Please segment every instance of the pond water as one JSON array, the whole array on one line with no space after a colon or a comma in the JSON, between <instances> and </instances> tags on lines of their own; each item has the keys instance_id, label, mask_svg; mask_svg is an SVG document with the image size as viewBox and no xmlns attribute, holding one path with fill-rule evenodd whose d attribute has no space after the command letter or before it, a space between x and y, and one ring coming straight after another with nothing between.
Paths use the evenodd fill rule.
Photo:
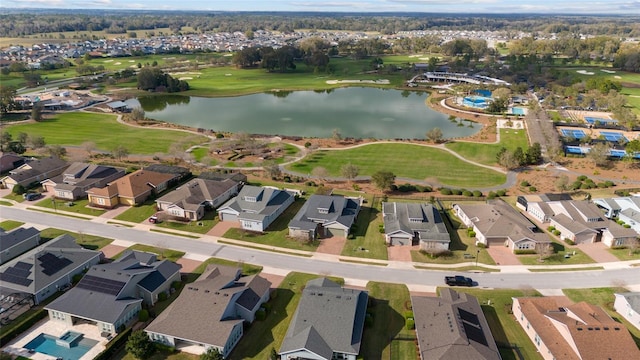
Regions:
<instances>
[{"instance_id":1,"label":"pond water","mask_svg":"<svg viewBox=\"0 0 640 360\"><path fill-rule=\"evenodd\" d=\"M236 97L214 98L205 98L176 95L162 95L146 96L127 101L130 106L140 106L145 110L147 117L172 123L224 132L244 132L252 134L278 135L312 137L331 137L334 129L338 129L342 137L388 139L424 139L426 131L437 127L442 130L444 138L465 137L476 133L482 128L480 124L459 120L450 120L448 116L433 110L425 103L428 93L384 89L351 87L324 91L306 91L263 93Z\"/></svg>"}]
</instances>

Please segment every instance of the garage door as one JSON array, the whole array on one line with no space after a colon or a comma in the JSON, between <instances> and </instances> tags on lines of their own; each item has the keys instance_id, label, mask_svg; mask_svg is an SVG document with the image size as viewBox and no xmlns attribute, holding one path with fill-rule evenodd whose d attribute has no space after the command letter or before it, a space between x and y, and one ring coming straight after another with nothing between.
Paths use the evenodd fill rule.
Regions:
<instances>
[{"instance_id":1,"label":"garage door","mask_svg":"<svg viewBox=\"0 0 640 360\"><path fill-rule=\"evenodd\" d=\"M238 216L234 214L222 213L219 214L222 221L238 221Z\"/></svg>"},{"instance_id":2,"label":"garage door","mask_svg":"<svg viewBox=\"0 0 640 360\"><path fill-rule=\"evenodd\" d=\"M494 246L492 247L500 246L504 247L506 239L490 239L488 240L487 241L487 245L490 247Z\"/></svg>"},{"instance_id":3,"label":"garage door","mask_svg":"<svg viewBox=\"0 0 640 360\"><path fill-rule=\"evenodd\" d=\"M325 237L346 237L344 230L340 229L325 228Z\"/></svg>"},{"instance_id":4,"label":"garage door","mask_svg":"<svg viewBox=\"0 0 640 360\"><path fill-rule=\"evenodd\" d=\"M403 237L391 237L391 245L398 246L412 245L411 239L410 239Z\"/></svg>"}]
</instances>

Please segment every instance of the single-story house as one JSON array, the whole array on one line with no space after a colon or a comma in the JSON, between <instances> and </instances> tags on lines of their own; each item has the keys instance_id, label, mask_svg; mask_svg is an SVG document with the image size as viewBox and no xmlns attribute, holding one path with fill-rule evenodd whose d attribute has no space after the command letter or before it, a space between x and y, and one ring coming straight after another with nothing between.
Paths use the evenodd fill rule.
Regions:
<instances>
[{"instance_id":1,"label":"single-story house","mask_svg":"<svg viewBox=\"0 0 640 360\"><path fill-rule=\"evenodd\" d=\"M0 266L0 290L3 294L9 291L28 294L32 296L34 304L38 304L57 292L61 288L71 283L74 275L80 274L86 269L100 262L103 252L85 249L76 243L75 239L70 234L65 234L36 247L9 261Z\"/></svg>"},{"instance_id":2,"label":"single-story house","mask_svg":"<svg viewBox=\"0 0 640 360\"><path fill-rule=\"evenodd\" d=\"M242 184L230 179L226 179L222 181L200 179L196 178L165 195L156 200L157 208L164 211L173 216L191 220L199 220L204 216L205 208L215 209L230 198L238 193L238 189Z\"/></svg>"},{"instance_id":3,"label":"single-story house","mask_svg":"<svg viewBox=\"0 0 640 360\"><path fill-rule=\"evenodd\" d=\"M626 293L615 293L614 309L617 312L637 329L640 330L640 292L628 292Z\"/></svg>"},{"instance_id":4,"label":"single-story house","mask_svg":"<svg viewBox=\"0 0 640 360\"><path fill-rule=\"evenodd\" d=\"M272 187L263 187L244 185L236 197L223 204L217 211L221 221L239 221L242 229L261 232L266 230L270 224L288 208L294 202L295 197L292 193Z\"/></svg>"},{"instance_id":5,"label":"single-story house","mask_svg":"<svg viewBox=\"0 0 640 360\"><path fill-rule=\"evenodd\" d=\"M298 212L289 223L289 235L293 237L313 240L319 237L348 237L349 232L357 217L360 210L362 199L347 197L336 195L311 195Z\"/></svg>"},{"instance_id":6,"label":"single-story house","mask_svg":"<svg viewBox=\"0 0 640 360\"><path fill-rule=\"evenodd\" d=\"M605 216L610 219L616 218L628 225L640 235L640 196L633 196L631 197L603 198L593 199L593 203L601 209L605 210Z\"/></svg>"},{"instance_id":7,"label":"single-story house","mask_svg":"<svg viewBox=\"0 0 640 360\"><path fill-rule=\"evenodd\" d=\"M142 203L153 195L156 195L167 189L171 181L175 179L177 175L167 174L144 170L139 170L117 179L106 186L101 188L96 187L86 190L90 205L99 207L112 208L120 204L132 206Z\"/></svg>"},{"instance_id":8,"label":"single-story house","mask_svg":"<svg viewBox=\"0 0 640 360\"><path fill-rule=\"evenodd\" d=\"M10 171L8 175L0 178L0 187L7 188L12 190L14 186L19 185L27 188L49 178L59 175L68 167L68 163L65 161L55 157L47 157L25 163Z\"/></svg>"},{"instance_id":9,"label":"single-story house","mask_svg":"<svg viewBox=\"0 0 640 360\"><path fill-rule=\"evenodd\" d=\"M160 293L169 294L172 282L180 281L180 270L181 266L168 260L157 260L156 254L134 251L128 251L114 262L106 264L92 265L77 285L45 307L49 314L50 320L62 322L70 326L79 321L88 321L95 324L103 334L114 334L118 332L120 327L127 324L130 320L135 319L142 308L143 303L152 307L157 301Z\"/></svg>"},{"instance_id":10,"label":"single-story house","mask_svg":"<svg viewBox=\"0 0 640 360\"><path fill-rule=\"evenodd\" d=\"M86 197L86 191L91 188L100 188L117 179L125 175L125 170L115 167L77 162L71 164L63 173L55 177L50 178L41 182L44 190L53 192L56 198L67 200L74 200Z\"/></svg>"},{"instance_id":11,"label":"single-story house","mask_svg":"<svg viewBox=\"0 0 640 360\"><path fill-rule=\"evenodd\" d=\"M210 348L216 349L226 358L237 344L243 335L243 329L244 323L253 323L256 313L263 303L268 302L271 283L258 275L244 276L240 269L226 266L214 266L210 265L198 279L186 286L175 301L149 324L145 330L152 340L173 347L181 345L194 345L202 347L202 352L206 352Z\"/></svg>"},{"instance_id":12,"label":"single-story house","mask_svg":"<svg viewBox=\"0 0 640 360\"><path fill-rule=\"evenodd\" d=\"M453 359L500 360L501 356L478 300L474 296L464 293L459 293L449 288L442 288L439 297L412 296L411 301L420 356L420 360Z\"/></svg>"},{"instance_id":13,"label":"single-story house","mask_svg":"<svg viewBox=\"0 0 640 360\"><path fill-rule=\"evenodd\" d=\"M420 245L420 249L426 251L449 250L450 236L447 229L437 208L430 204L424 203L411 203L383 202L382 207L386 243L390 245Z\"/></svg>"},{"instance_id":14,"label":"single-story house","mask_svg":"<svg viewBox=\"0 0 640 360\"><path fill-rule=\"evenodd\" d=\"M151 171L158 173L169 174L174 175L174 177L169 183L170 187L182 182L183 182L192 177L192 174L190 169L184 167L168 165L164 164L152 164L144 168L144 170Z\"/></svg>"},{"instance_id":15,"label":"single-story house","mask_svg":"<svg viewBox=\"0 0 640 360\"><path fill-rule=\"evenodd\" d=\"M551 241L547 235L539 230L536 225L510 205L500 200L489 202L485 204L454 204L453 208L456 215L462 222L466 226L473 229L476 235L476 244L483 244L486 246L504 246L509 248L513 251L518 250L536 250L550 245Z\"/></svg>"},{"instance_id":16,"label":"single-story house","mask_svg":"<svg viewBox=\"0 0 640 360\"><path fill-rule=\"evenodd\" d=\"M26 159L24 157L11 153L5 153L0 156L0 174L7 172L16 168L25 163Z\"/></svg>"},{"instance_id":17,"label":"single-story house","mask_svg":"<svg viewBox=\"0 0 640 360\"><path fill-rule=\"evenodd\" d=\"M230 179L239 183L246 184L247 182L247 176L239 172L231 172L224 170L217 171L203 172L198 175L198 178L204 179L211 180L223 181L227 179Z\"/></svg>"},{"instance_id":18,"label":"single-story house","mask_svg":"<svg viewBox=\"0 0 640 360\"><path fill-rule=\"evenodd\" d=\"M285 360L303 359L330 360L334 359L355 360L360 352L364 323L368 299L368 293L364 291L343 288L338 284L326 278L318 278L308 282L302 292L302 296L290 324L279 351L280 359Z\"/></svg>"},{"instance_id":19,"label":"single-story house","mask_svg":"<svg viewBox=\"0 0 640 360\"><path fill-rule=\"evenodd\" d=\"M513 298L512 309L513 315L517 321L534 344L541 357L546 360L561 359L565 360L612 359L640 359L640 351L626 328L621 324L612 319L605 310L597 306L583 302L575 304L568 304L568 300L564 297L524 297L522 298Z\"/></svg>"},{"instance_id":20,"label":"single-story house","mask_svg":"<svg viewBox=\"0 0 640 360\"><path fill-rule=\"evenodd\" d=\"M40 231L33 227L19 227L7 232L0 228L0 265L18 256L39 245L40 245Z\"/></svg>"}]
</instances>

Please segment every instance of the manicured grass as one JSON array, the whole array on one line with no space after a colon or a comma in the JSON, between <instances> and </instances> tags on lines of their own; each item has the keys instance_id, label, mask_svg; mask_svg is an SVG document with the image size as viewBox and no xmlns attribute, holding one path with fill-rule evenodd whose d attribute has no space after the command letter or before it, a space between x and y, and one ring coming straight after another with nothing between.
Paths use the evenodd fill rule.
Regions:
<instances>
[{"instance_id":1,"label":"manicured grass","mask_svg":"<svg viewBox=\"0 0 640 360\"><path fill-rule=\"evenodd\" d=\"M418 269L431 270L435 270L451 272L451 271L468 272L500 272L500 269L496 269L479 266L465 266L450 268L452 267L442 268L444 267L426 266L413 266Z\"/></svg>"},{"instance_id":2,"label":"manicured grass","mask_svg":"<svg viewBox=\"0 0 640 360\"><path fill-rule=\"evenodd\" d=\"M197 221L184 222L176 221L169 221L167 220L160 223L156 224L157 227L176 230L191 232L201 234L205 234L213 228L219 221L215 211L205 211L205 214L203 218Z\"/></svg>"},{"instance_id":3,"label":"manicured grass","mask_svg":"<svg viewBox=\"0 0 640 360\"><path fill-rule=\"evenodd\" d=\"M293 239L288 237L288 224L293 217L302 206L305 200L300 197L276 219L269 227L265 233L251 232L237 228L232 228L227 231L223 237L250 242L279 247L300 250L315 251L319 245L318 241L313 242L309 242Z\"/></svg>"},{"instance_id":4,"label":"manicured grass","mask_svg":"<svg viewBox=\"0 0 640 360\"><path fill-rule=\"evenodd\" d=\"M382 216L380 213L380 199L375 196L368 199L369 206L362 206L355 225L354 239L348 239L343 247L341 255L348 256L387 260L388 258L387 246L384 239L384 235L379 232L379 225L383 224Z\"/></svg>"},{"instance_id":5,"label":"manicured grass","mask_svg":"<svg viewBox=\"0 0 640 360\"><path fill-rule=\"evenodd\" d=\"M87 141L93 141L99 150L110 151L121 145L127 148L131 154L144 154L167 153L170 145L178 142L192 145L206 141L206 137L173 130L145 129L124 125L117 122L115 115L84 112L70 112L57 114L52 118L41 122L11 125L7 126L6 131L16 137L19 133L23 132L33 136L43 136L47 144L78 146Z\"/></svg>"},{"instance_id":6,"label":"manicured grass","mask_svg":"<svg viewBox=\"0 0 640 360\"><path fill-rule=\"evenodd\" d=\"M19 195L14 193L10 193L6 195L3 198L15 201L20 203L25 201L23 195Z\"/></svg>"},{"instance_id":7,"label":"manicured grass","mask_svg":"<svg viewBox=\"0 0 640 360\"><path fill-rule=\"evenodd\" d=\"M14 204L10 202L4 200L0 200L0 205L7 206L13 206Z\"/></svg>"},{"instance_id":8,"label":"manicured grass","mask_svg":"<svg viewBox=\"0 0 640 360\"><path fill-rule=\"evenodd\" d=\"M52 209L55 211L62 211L94 216L99 216L105 213L106 211L102 209L93 208L87 207L89 203L87 199L82 199L71 201L60 200L60 199L55 200L51 198L47 198L42 200L35 204L37 206Z\"/></svg>"},{"instance_id":9,"label":"manicured grass","mask_svg":"<svg viewBox=\"0 0 640 360\"><path fill-rule=\"evenodd\" d=\"M220 265L234 267L241 267L243 275L251 275L258 274L262 271L262 267L258 265L255 265L243 262L237 262L223 259L215 258L209 258L201 264L196 268L194 270L192 274L196 274L198 276L202 274L208 265Z\"/></svg>"},{"instance_id":10,"label":"manicured grass","mask_svg":"<svg viewBox=\"0 0 640 360\"><path fill-rule=\"evenodd\" d=\"M374 143L346 150L323 150L312 153L299 162L290 165L286 168L304 174L311 173L315 167L324 167L328 172L330 176L339 177L341 167L349 162L359 167L361 175L369 176L378 171L390 171L398 177L420 180L429 179L436 179L439 183L451 186L463 186L472 188L498 185L506 182L506 176L501 173L464 162L446 151L440 149L412 144L392 143Z\"/></svg>"},{"instance_id":11,"label":"manicured grass","mask_svg":"<svg viewBox=\"0 0 640 360\"><path fill-rule=\"evenodd\" d=\"M91 220L91 218L83 215L75 215L70 213L56 212L54 210L44 209L46 208L32 207L27 207L27 210L29 210L41 212L51 214L55 214L61 216L69 217L84 220Z\"/></svg>"},{"instance_id":12,"label":"manicured grass","mask_svg":"<svg viewBox=\"0 0 640 360\"><path fill-rule=\"evenodd\" d=\"M631 250L629 249L614 249L608 248L607 250L615 256L620 260L624 261L631 260L636 260L640 259L640 249Z\"/></svg>"},{"instance_id":13,"label":"manicured grass","mask_svg":"<svg viewBox=\"0 0 640 360\"><path fill-rule=\"evenodd\" d=\"M199 147L194 149L191 153L194 157L197 162L203 163L203 160L205 165L211 166L215 166L218 162L214 159L210 158L207 157L209 152L208 148L204 147Z\"/></svg>"},{"instance_id":14,"label":"manicured grass","mask_svg":"<svg viewBox=\"0 0 640 360\"><path fill-rule=\"evenodd\" d=\"M164 230L153 228L150 229L151 232L155 232L165 234L176 236L186 237L189 238L196 239L200 238L199 236L186 234L182 233L173 232L173 231Z\"/></svg>"},{"instance_id":15,"label":"manicured grass","mask_svg":"<svg viewBox=\"0 0 640 360\"><path fill-rule=\"evenodd\" d=\"M24 225L24 222L17 221L11 220L5 220L1 222L0 223L0 228L4 229L5 231L9 231Z\"/></svg>"},{"instance_id":16,"label":"manicured grass","mask_svg":"<svg viewBox=\"0 0 640 360\"><path fill-rule=\"evenodd\" d=\"M227 244L246 247L247 248L278 253L291 255L305 257L311 257L314 255L305 253L303 254L291 251L289 251L285 248L280 248L276 247L272 248L266 248L255 245L249 245L245 244L239 245L238 242L219 239L217 242L221 244Z\"/></svg>"},{"instance_id":17,"label":"manicured grass","mask_svg":"<svg viewBox=\"0 0 640 360\"><path fill-rule=\"evenodd\" d=\"M553 269L533 268L529 268L528 271L533 272L559 272L580 271L587 271L600 270L604 270L604 267L600 266L590 266L592 267L576 268L565 268Z\"/></svg>"},{"instance_id":18,"label":"manicured grass","mask_svg":"<svg viewBox=\"0 0 640 360\"><path fill-rule=\"evenodd\" d=\"M543 359L538 353L534 345L530 340L522 328L517 322L511 313L512 297L535 296L541 295L533 290L514 290L510 289L496 290L487 290L463 288L457 288L456 291L467 293L476 297L481 305L484 314L488 322L492 334L498 346L501 356L503 360L515 360L519 359L515 352L508 344L514 344L522 355L521 359L533 360L534 359ZM487 305L489 300L491 305Z\"/></svg>"},{"instance_id":19,"label":"manicured grass","mask_svg":"<svg viewBox=\"0 0 640 360\"><path fill-rule=\"evenodd\" d=\"M544 261L541 262L538 255L518 255L519 261L524 265L561 265L584 264L596 263L595 261L576 247L566 248L563 244L556 242L552 242L555 253L550 256L543 259ZM564 257L566 254L570 254L569 258Z\"/></svg>"},{"instance_id":20,"label":"manicured grass","mask_svg":"<svg viewBox=\"0 0 640 360\"><path fill-rule=\"evenodd\" d=\"M229 359L234 360L246 359L261 360L268 359L272 349L279 349L286 334L287 330L301 297L302 290L308 281L320 277L316 275L291 272L285 277L280 285L272 294L269 302L271 309L267 315L266 319L262 321L256 321L246 329L243 337L230 355ZM344 283L343 279L332 278L332 280Z\"/></svg>"},{"instance_id":21,"label":"manicured grass","mask_svg":"<svg viewBox=\"0 0 640 360\"><path fill-rule=\"evenodd\" d=\"M519 146L526 152L529 146L525 130L500 129L500 143L496 144L491 144L467 142L450 142L445 145L447 148L456 152L465 158L473 161L487 165L496 165L497 161L496 155L502 147L504 147L511 151L515 150Z\"/></svg>"},{"instance_id":22,"label":"manicured grass","mask_svg":"<svg viewBox=\"0 0 640 360\"><path fill-rule=\"evenodd\" d=\"M361 348L358 359L417 359L417 347L415 341L415 331L406 329L404 313L411 310L411 302L409 290L405 285L376 282L371 281L367 285L370 299L367 311L373 318L372 326L365 326Z\"/></svg>"},{"instance_id":23,"label":"manicured grass","mask_svg":"<svg viewBox=\"0 0 640 360\"><path fill-rule=\"evenodd\" d=\"M140 244L136 244L128 248L128 250L136 250L138 251L154 253L158 255L158 260L162 260L166 259L170 261L174 262L178 260L186 254L180 251L173 250L156 247ZM118 258L122 253L117 255L113 258Z\"/></svg>"},{"instance_id":24,"label":"manicured grass","mask_svg":"<svg viewBox=\"0 0 640 360\"><path fill-rule=\"evenodd\" d=\"M61 235L65 234L69 234L76 239L76 243L80 245L85 248L92 250L98 250L113 242L113 239L81 233L73 232L68 231L54 228L46 228L41 231L41 238L43 242L51 240Z\"/></svg>"},{"instance_id":25,"label":"manicured grass","mask_svg":"<svg viewBox=\"0 0 640 360\"><path fill-rule=\"evenodd\" d=\"M133 206L128 209L114 218L116 220L127 221L131 222L138 223L145 221L151 216L157 212L156 205L154 201L148 201L143 204L138 206Z\"/></svg>"}]
</instances>

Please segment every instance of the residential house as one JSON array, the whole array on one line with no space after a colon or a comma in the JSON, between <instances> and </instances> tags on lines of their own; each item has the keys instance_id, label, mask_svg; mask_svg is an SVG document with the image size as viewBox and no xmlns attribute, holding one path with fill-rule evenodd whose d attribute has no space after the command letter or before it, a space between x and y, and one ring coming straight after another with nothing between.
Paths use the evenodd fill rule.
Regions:
<instances>
[{"instance_id":1,"label":"residential house","mask_svg":"<svg viewBox=\"0 0 640 360\"><path fill-rule=\"evenodd\" d=\"M610 247L624 245L636 240L637 234L634 230L624 227L611 220L607 219L597 205L585 200L581 201L571 200L561 200L559 201L535 202L529 201L527 204L527 213L541 223L547 223L560 232L559 238L564 239L568 239L577 244L593 243L602 241L606 245Z\"/></svg>"},{"instance_id":2,"label":"residential house","mask_svg":"<svg viewBox=\"0 0 640 360\"><path fill-rule=\"evenodd\" d=\"M192 177L191 171L187 168L178 166L174 166L162 164L153 164L144 168L144 170L151 171L158 173L169 174L174 175L174 177L169 183L170 187L178 184Z\"/></svg>"},{"instance_id":3,"label":"residential house","mask_svg":"<svg viewBox=\"0 0 640 360\"><path fill-rule=\"evenodd\" d=\"M313 240L319 237L323 238L336 236L346 238L359 213L362 199L341 196L337 195L312 195L309 198L289 223L289 235L293 237Z\"/></svg>"},{"instance_id":4,"label":"residential house","mask_svg":"<svg viewBox=\"0 0 640 360\"><path fill-rule=\"evenodd\" d=\"M514 317L534 344L541 357L546 360L560 359L567 360L640 359L640 352L633 339L624 325L614 320L600 307L584 302L570 305L565 297L525 297L521 298L513 298L512 309Z\"/></svg>"},{"instance_id":5,"label":"residential house","mask_svg":"<svg viewBox=\"0 0 640 360\"><path fill-rule=\"evenodd\" d=\"M23 157L12 153L5 153L0 156L0 174L7 172L16 168L24 164L27 160Z\"/></svg>"},{"instance_id":6,"label":"residential house","mask_svg":"<svg viewBox=\"0 0 640 360\"><path fill-rule=\"evenodd\" d=\"M90 204L97 207L112 208L120 204L131 206L141 204L153 195L156 195L167 189L169 182L176 179L177 175L160 173L146 170L139 170L119 178L102 188L96 187L86 190Z\"/></svg>"},{"instance_id":7,"label":"residential house","mask_svg":"<svg viewBox=\"0 0 640 360\"><path fill-rule=\"evenodd\" d=\"M326 278L318 278L308 282L302 292L302 296L287 331L279 351L280 359L284 360L303 359L328 360L336 359L355 360L359 355L368 299L368 293L364 291L343 288L338 284Z\"/></svg>"},{"instance_id":8,"label":"residential house","mask_svg":"<svg viewBox=\"0 0 640 360\"><path fill-rule=\"evenodd\" d=\"M239 183L246 184L247 182L247 176L239 172L226 172L222 171L201 172L197 177L202 179L211 180L223 181L227 179L233 180Z\"/></svg>"},{"instance_id":9,"label":"residential house","mask_svg":"<svg viewBox=\"0 0 640 360\"><path fill-rule=\"evenodd\" d=\"M225 266L214 266L210 265L196 281L187 285L176 300L144 329L152 340L173 347L191 345L202 347L202 352L206 352L210 348L216 349L226 358L238 343L243 335L243 327L245 323L252 323L258 310L269 298L270 282L258 275L245 276L241 273L241 269Z\"/></svg>"},{"instance_id":10,"label":"residential house","mask_svg":"<svg viewBox=\"0 0 640 360\"><path fill-rule=\"evenodd\" d=\"M633 196L631 197L603 198L593 199L593 203L601 209L605 210L605 216L610 219L616 218L628 225L640 235L640 196Z\"/></svg>"},{"instance_id":11,"label":"residential house","mask_svg":"<svg viewBox=\"0 0 640 360\"><path fill-rule=\"evenodd\" d=\"M197 178L180 187L156 200L157 208L164 211L173 216L190 220L199 220L205 215L205 208L214 209L237 194L239 188L242 184L230 179L226 179L222 181L208 180Z\"/></svg>"},{"instance_id":12,"label":"residential house","mask_svg":"<svg viewBox=\"0 0 640 360\"><path fill-rule=\"evenodd\" d=\"M36 247L9 261L0 266L0 293L15 292L29 294L33 299L34 304L38 304L52 295L60 288L71 283L74 275L80 274L86 269L98 263L102 256L101 252L86 249L77 244L74 238L70 234L65 234Z\"/></svg>"},{"instance_id":13,"label":"residential house","mask_svg":"<svg viewBox=\"0 0 640 360\"><path fill-rule=\"evenodd\" d=\"M28 188L44 180L61 174L67 167L68 163L56 157L49 157L31 161L20 166L10 171L9 174L0 179L0 187L7 188L12 190L14 186L19 185Z\"/></svg>"},{"instance_id":14,"label":"residential house","mask_svg":"<svg viewBox=\"0 0 640 360\"><path fill-rule=\"evenodd\" d=\"M24 253L29 250L34 248L40 244L40 231L33 227L19 227L11 231L7 232L0 228L0 265Z\"/></svg>"},{"instance_id":15,"label":"residential house","mask_svg":"<svg viewBox=\"0 0 640 360\"><path fill-rule=\"evenodd\" d=\"M484 204L454 204L453 208L455 213L466 227L472 228L476 235L476 244L482 244L486 246L503 246L507 247L513 251L518 250L535 250L541 247L548 247L551 243L549 237L538 229L535 225L519 212L508 204L501 200L497 200Z\"/></svg>"},{"instance_id":16,"label":"residential house","mask_svg":"<svg viewBox=\"0 0 640 360\"><path fill-rule=\"evenodd\" d=\"M180 270L181 266L168 260L157 260L156 254L134 251L129 251L112 263L95 265L90 268L76 286L71 289L45 307L49 314L50 320L62 322L70 326L79 321L87 321L96 324L100 331L106 334L116 334L120 328L136 317L144 304L152 306L157 302L160 293L169 294L172 282L180 281Z\"/></svg>"},{"instance_id":17,"label":"residential house","mask_svg":"<svg viewBox=\"0 0 640 360\"><path fill-rule=\"evenodd\" d=\"M501 360L500 354L480 305L474 296L464 293L459 293L449 288L442 288L439 297L412 296L411 300L420 355L421 360L448 359Z\"/></svg>"},{"instance_id":18,"label":"residential house","mask_svg":"<svg viewBox=\"0 0 640 360\"><path fill-rule=\"evenodd\" d=\"M91 188L100 188L105 186L109 183L125 175L124 169L107 166L76 162L71 164L61 175L40 182L45 190L53 192L56 198L67 200L74 200L88 196L86 191Z\"/></svg>"},{"instance_id":19,"label":"residential house","mask_svg":"<svg viewBox=\"0 0 640 360\"><path fill-rule=\"evenodd\" d=\"M614 309L617 312L637 329L640 330L640 292L628 292L626 293L615 293Z\"/></svg>"},{"instance_id":20,"label":"residential house","mask_svg":"<svg viewBox=\"0 0 640 360\"><path fill-rule=\"evenodd\" d=\"M382 208L386 243L390 245L419 245L421 250L429 251L448 250L450 242L450 236L439 212L433 205L424 203L411 203L383 202Z\"/></svg>"},{"instance_id":21,"label":"residential house","mask_svg":"<svg viewBox=\"0 0 640 360\"><path fill-rule=\"evenodd\" d=\"M254 231L265 231L272 222L279 216L294 202L295 198L293 194L289 192L270 187L262 187L246 185L238 192L238 196L230 200L217 209L221 221L239 221L242 229Z\"/></svg>"}]
</instances>

